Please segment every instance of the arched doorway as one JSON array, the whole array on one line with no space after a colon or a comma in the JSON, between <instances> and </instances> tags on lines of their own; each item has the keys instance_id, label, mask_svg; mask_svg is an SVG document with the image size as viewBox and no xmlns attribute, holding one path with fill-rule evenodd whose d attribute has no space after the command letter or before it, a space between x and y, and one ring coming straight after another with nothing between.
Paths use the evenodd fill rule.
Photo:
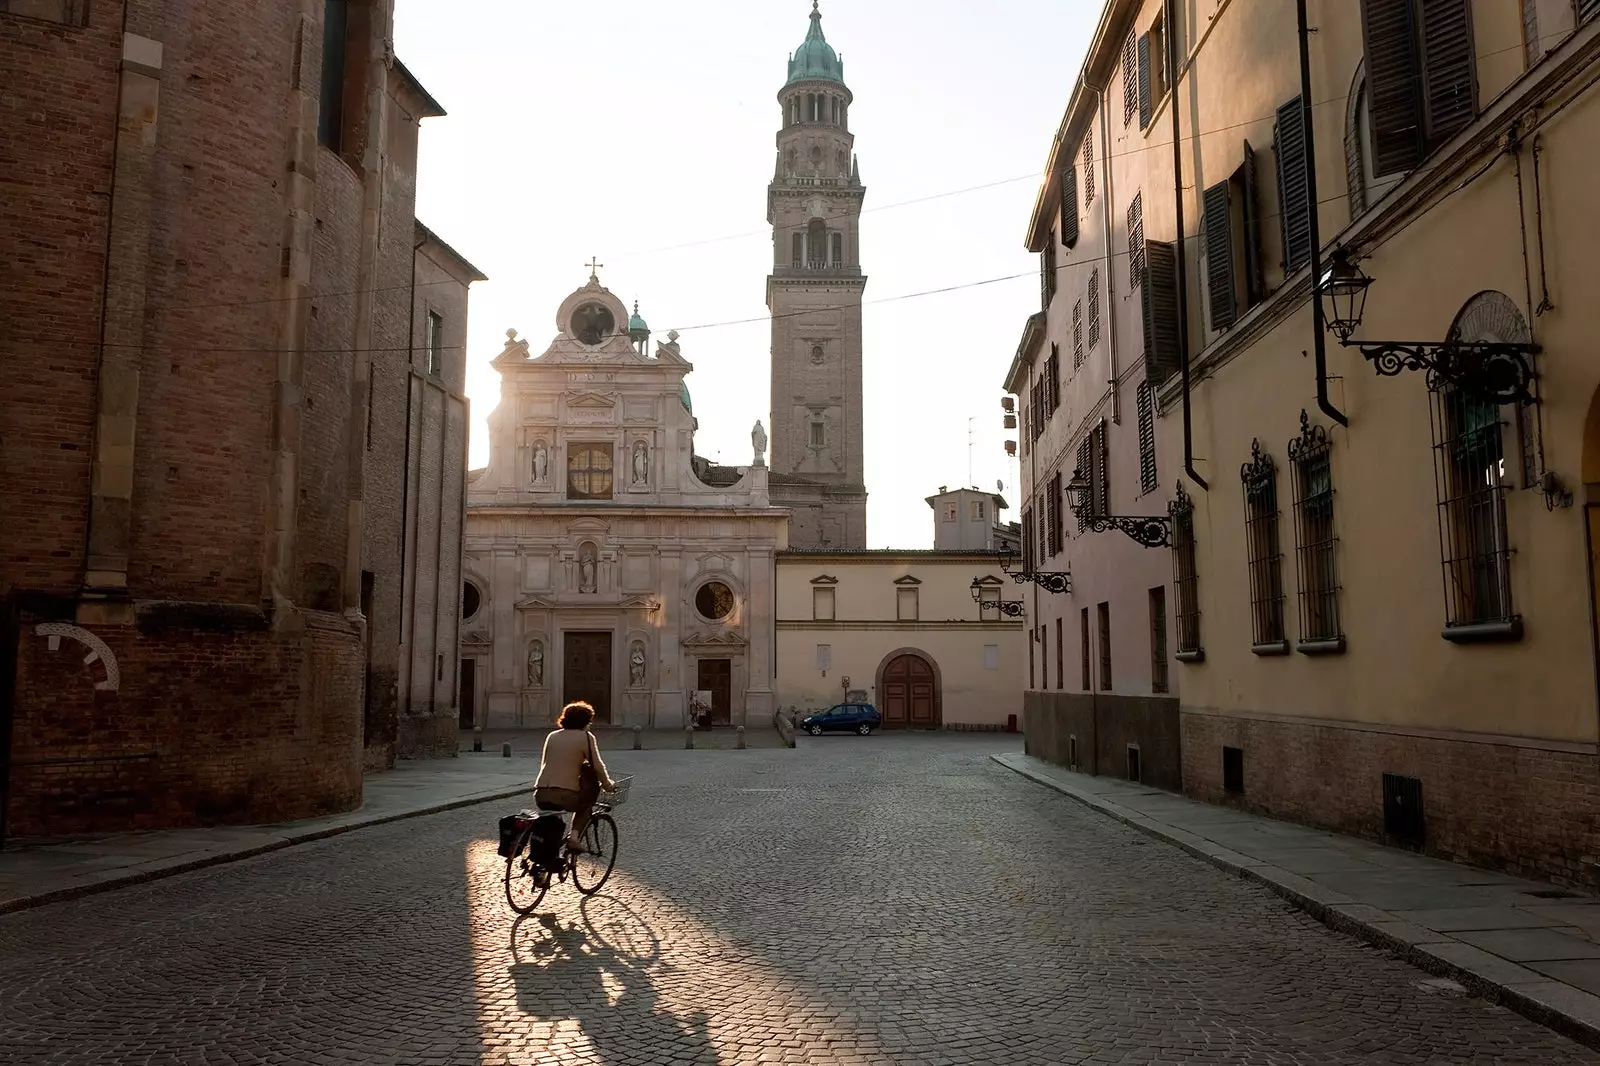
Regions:
<instances>
[{"instance_id":1,"label":"arched doorway","mask_svg":"<svg viewBox=\"0 0 1600 1066\"><path fill-rule=\"evenodd\" d=\"M916 651L907 649L891 654L880 667L877 687L883 728L938 729L942 722L941 694L937 668L931 659Z\"/></svg>"}]
</instances>

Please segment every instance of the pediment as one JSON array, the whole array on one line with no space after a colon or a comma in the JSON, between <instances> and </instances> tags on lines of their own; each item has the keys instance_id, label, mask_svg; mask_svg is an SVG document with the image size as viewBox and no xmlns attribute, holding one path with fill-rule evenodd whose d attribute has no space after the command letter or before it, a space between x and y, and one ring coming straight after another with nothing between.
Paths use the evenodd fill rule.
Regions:
<instances>
[{"instance_id":1,"label":"pediment","mask_svg":"<svg viewBox=\"0 0 1600 1066\"><path fill-rule=\"evenodd\" d=\"M605 535L609 530L609 524L602 519L591 517L582 517L571 522L567 527L568 533L574 537L596 537Z\"/></svg>"},{"instance_id":2,"label":"pediment","mask_svg":"<svg viewBox=\"0 0 1600 1066\"><path fill-rule=\"evenodd\" d=\"M460 642L461 646L480 647L487 647L492 645L492 639L488 634L481 632L469 632L461 635Z\"/></svg>"},{"instance_id":3,"label":"pediment","mask_svg":"<svg viewBox=\"0 0 1600 1066\"><path fill-rule=\"evenodd\" d=\"M838 577L823 574L810 580L811 585L838 585Z\"/></svg>"},{"instance_id":4,"label":"pediment","mask_svg":"<svg viewBox=\"0 0 1600 1066\"><path fill-rule=\"evenodd\" d=\"M520 600L516 604L516 610L546 610L553 609L556 605L550 601L534 595Z\"/></svg>"},{"instance_id":5,"label":"pediment","mask_svg":"<svg viewBox=\"0 0 1600 1066\"><path fill-rule=\"evenodd\" d=\"M624 609L635 609L647 611L655 611L661 609L661 602L651 597L643 596L636 596L623 599L619 606Z\"/></svg>"},{"instance_id":6,"label":"pediment","mask_svg":"<svg viewBox=\"0 0 1600 1066\"><path fill-rule=\"evenodd\" d=\"M567 397L566 405L568 408L587 409L614 409L616 405L613 399L603 394L588 392Z\"/></svg>"},{"instance_id":7,"label":"pediment","mask_svg":"<svg viewBox=\"0 0 1600 1066\"><path fill-rule=\"evenodd\" d=\"M975 579L976 583L982 586L1003 586L1005 581L992 575L984 575Z\"/></svg>"},{"instance_id":8,"label":"pediment","mask_svg":"<svg viewBox=\"0 0 1600 1066\"><path fill-rule=\"evenodd\" d=\"M907 575L894 579L893 584L900 586L916 586L922 584L921 580L913 576Z\"/></svg>"},{"instance_id":9,"label":"pediment","mask_svg":"<svg viewBox=\"0 0 1600 1066\"><path fill-rule=\"evenodd\" d=\"M743 647L747 645L747 641L736 631L728 630L718 631L697 631L690 634L681 641L684 646Z\"/></svg>"}]
</instances>

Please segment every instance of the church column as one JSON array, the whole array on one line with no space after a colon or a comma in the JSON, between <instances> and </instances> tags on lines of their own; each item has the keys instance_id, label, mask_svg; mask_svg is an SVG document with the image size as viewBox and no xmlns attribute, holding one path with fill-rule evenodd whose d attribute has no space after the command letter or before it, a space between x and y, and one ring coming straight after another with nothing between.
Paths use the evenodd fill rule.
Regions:
<instances>
[{"instance_id":1,"label":"church column","mask_svg":"<svg viewBox=\"0 0 1600 1066\"><path fill-rule=\"evenodd\" d=\"M745 727L752 728L770 722L773 710L772 673L771 669L774 637L772 621L775 617L775 556L771 546L751 547L748 557L750 569L747 635L748 643L748 674L745 698Z\"/></svg>"},{"instance_id":2,"label":"church column","mask_svg":"<svg viewBox=\"0 0 1600 1066\"><path fill-rule=\"evenodd\" d=\"M492 610L491 630L493 642L483 725L487 728L492 724L508 726L515 722L520 681L517 648L518 641L516 604L522 587L521 556L515 547L498 547L493 550L490 573ZM550 676L552 650L546 648L546 678Z\"/></svg>"},{"instance_id":3,"label":"church column","mask_svg":"<svg viewBox=\"0 0 1600 1066\"><path fill-rule=\"evenodd\" d=\"M655 700L654 727L662 729L682 729L684 724L683 664L682 659L681 630L683 614L682 557L679 551L663 551L660 560L660 588L662 604L658 620L659 629L657 682L658 688Z\"/></svg>"}]
</instances>

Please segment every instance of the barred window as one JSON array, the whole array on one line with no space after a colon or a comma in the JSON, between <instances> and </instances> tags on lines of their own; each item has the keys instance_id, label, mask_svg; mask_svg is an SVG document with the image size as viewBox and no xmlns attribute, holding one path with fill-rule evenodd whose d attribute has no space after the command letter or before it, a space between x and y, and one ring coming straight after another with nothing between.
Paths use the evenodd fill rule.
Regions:
<instances>
[{"instance_id":1,"label":"barred window","mask_svg":"<svg viewBox=\"0 0 1600 1066\"><path fill-rule=\"evenodd\" d=\"M1324 427L1311 425L1306 411L1301 410L1301 433L1287 445L1290 458L1296 540L1296 559L1299 588L1300 650L1343 650L1343 640L1338 605L1338 585L1335 563L1336 534L1334 529L1330 455L1330 447Z\"/></svg>"},{"instance_id":2,"label":"barred window","mask_svg":"<svg viewBox=\"0 0 1600 1066\"><path fill-rule=\"evenodd\" d=\"M1167 647L1165 587L1160 586L1149 589L1152 694L1163 694L1169 691Z\"/></svg>"},{"instance_id":3,"label":"barred window","mask_svg":"<svg viewBox=\"0 0 1600 1066\"><path fill-rule=\"evenodd\" d=\"M1168 512L1172 522L1172 549L1176 598L1177 652L1178 658L1196 662L1203 657L1197 590L1197 558L1193 517L1193 503L1179 482Z\"/></svg>"},{"instance_id":4,"label":"barred window","mask_svg":"<svg viewBox=\"0 0 1600 1066\"><path fill-rule=\"evenodd\" d=\"M1074 359L1074 370L1080 368L1084 360L1082 309L1083 303L1081 299L1074 303L1072 313L1072 328Z\"/></svg>"},{"instance_id":5,"label":"barred window","mask_svg":"<svg viewBox=\"0 0 1600 1066\"><path fill-rule=\"evenodd\" d=\"M1283 612L1282 563L1279 530L1279 513L1276 494L1276 469L1272 457L1262 452L1258 438L1252 441L1250 461L1241 466L1241 475L1244 497L1253 648L1260 653L1286 651Z\"/></svg>"},{"instance_id":6,"label":"barred window","mask_svg":"<svg viewBox=\"0 0 1600 1066\"><path fill-rule=\"evenodd\" d=\"M1138 192L1127 210L1127 225L1130 269L1130 289L1138 288L1142 282L1145 264L1145 246L1142 213L1142 192Z\"/></svg>"},{"instance_id":7,"label":"barred window","mask_svg":"<svg viewBox=\"0 0 1600 1066\"><path fill-rule=\"evenodd\" d=\"M1138 438L1140 462L1140 481L1142 494L1155 491L1158 486L1154 429L1156 410L1155 390L1147 379L1139 385L1135 395L1138 412Z\"/></svg>"},{"instance_id":8,"label":"barred window","mask_svg":"<svg viewBox=\"0 0 1600 1066\"><path fill-rule=\"evenodd\" d=\"M1093 154L1092 123L1090 129L1085 132L1082 148L1083 190L1083 203L1086 210L1092 202L1095 194L1095 181L1093 165L1094 158Z\"/></svg>"},{"instance_id":9,"label":"barred window","mask_svg":"<svg viewBox=\"0 0 1600 1066\"><path fill-rule=\"evenodd\" d=\"M1088 348L1092 350L1098 343L1100 335L1100 321L1099 280L1098 267L1091 271L1088 290Z\"/></svg>"},{"instance_id":10,"label":"barred window","mask_svg":"<svg viewBox=\"0 0 1600 1066\"><path fill-rule=\"evenodd\" d=\"M1472 393L1438 381L1429 390L1446 609L1446 638L1452 638L1451 629L1486 625L1516 627L1519 621L1512 608L1506 516L1507 480L1500 408ZM1471 639L1464 632L1453 639Z\"/></svg>"}]
</instances>

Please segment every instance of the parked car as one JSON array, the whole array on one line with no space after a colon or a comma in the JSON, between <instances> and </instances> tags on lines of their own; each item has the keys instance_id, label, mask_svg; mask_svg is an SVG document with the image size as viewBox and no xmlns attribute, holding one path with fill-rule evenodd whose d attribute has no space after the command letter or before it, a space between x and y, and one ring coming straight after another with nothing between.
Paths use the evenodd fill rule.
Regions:
<instances>
[{"instance_id":1,"label":"parked car","mask_svg":"<svg viewBox=\"0 0 1600 1066\"><path fill-rule=\"evenodd\" d=\"M833 706L827 710L803 718L799 723L800 727L812 735L819 735L826 731L852 731L864 736L869 734L881 725L881 715L874 706L864 703L847 703Z\"/></svg>"}]
</instances>

